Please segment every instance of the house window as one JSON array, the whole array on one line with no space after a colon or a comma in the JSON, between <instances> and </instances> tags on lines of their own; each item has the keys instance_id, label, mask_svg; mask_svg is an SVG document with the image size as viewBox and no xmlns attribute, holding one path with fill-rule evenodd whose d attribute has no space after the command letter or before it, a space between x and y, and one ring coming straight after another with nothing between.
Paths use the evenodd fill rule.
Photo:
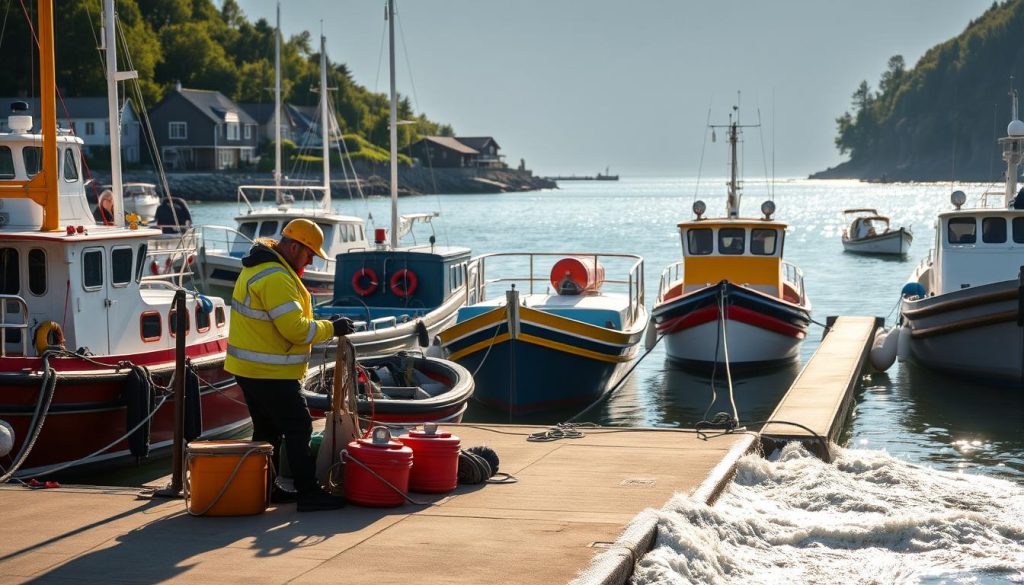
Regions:
<instances>
[{"instance_id":1,"label":"house window","mask_svg":"<svg viewBox=\"0 0 1024 585\"><path fill-rule=\"evenodd\" d=\"M252 136L252 129L253 129L252 125L246 125L245 128L244 132L244 136L246 140L251 140Z\"/></svg>"},{"instance_id":2,"label":"house window","mask_svg":"<svg viewBox=\"0 0 1024 585\"><path fill-rule=\"evenodd\" d=\"M112 250L111 255L112 285L116 287L124 287L132 281L133 272L132 251L131 247L117 247Z\"/></svg>"},{"instance_id":3,"label":"house window","mask_svg":"<svg viewBox=\"0 0 1024 585\"><path fill-rule=\"evenodd\" d=\"M162 325L159 313L155 312L145 312L140 317L140 334L144 342L151 342L159 340L162 334Z\"/></svg>"},{"instance_id":4,"label":"house window","mask_svg":"<svg viewBox=\"0 0 1024 585\"><path fill-rule=\"evenodd\" d=\"M103 249L99 248L92 248L83 252L83 281L83 288L86 290L97 290L101 288L103 284Z\"/></svg>"},{"instance_id":5,"label":"house window","mask_svg":"<svg viewBox=\"0 0 1024 585\"><path fill-rule=\"evenodd\" d=\"M227 150L220 150L218 154L219 168L229 168L233 166L234 159L233 156L233 151Z\"/></svg>"},{"instance_id":6,"label":"house window","mask_svg":"<svg viewBox=\"0 0 1024 585\"><path fill-rule=\"evenodd\" d=\"M46 266L46 255L44 250L36 248L29 251L28 259L29 277L28 282L30 292L34 295L41 296L47 291Z\"/></svg>"},{"instance_id":7,"label":"house window","mask_svg":"<svg viewBox=\"0 0 1024 585\"><path fill-rule=\"evenodd\" d=\"M239 137L239 123L230 122L226 124L226 136L228 140L238 141Z\"/></svg>"},{"instance_id":8,"label":"house window","mask_svg":"<svg viewBox=\"0 0 1024 585\"><path fill-rule=\"evenodd\" d=\"M19 256L17 248L0 248L0 294L18 294L20 290L20 274Z\"/></svg>"},{"instance_id":9,"label":"house window","mask_svg":"<svg viewBox=\"0 0 1024 585\"><path fill-rule=\"evenodd\" d=\"M77 123L72 121L70 124L70 128L73 134L77 135Z\"/></svg>"},{"instance_id":10,"label":"house window","mask_svg":"<svg viewBox=\"0 0 1024 585\"><path fill-rule=\"evenodd\" d=\"M95 134L95 123L93 122L86 122L85 125L85 133L87 136L91 136Z\"/></svg>"},{"instance_id":11,"label":"house window","mask_svg":"<svg viewBox=\"0 0 1024 585\"><path fill-rule=\"evenodd\" d=\"M187 139L187 122L176 121L178 122L169 122L168 134L170 139L178 139L182 140Z\"/></svg>"},{"instance_id":12,"label":"house window","mask_svg":"<svg viewBox=\"0 0 1024 585\"><path fill-rule=\"evenodd\" d=\"M74 150L70 148L64 150L64 179L68 182L76 182L78 179L78 172L76 163Z\"/></svg>"},{"instance_id":13,"label":"house window","mask_svg":"<svg viewBox=\"0 0 1024 585\"><path fill-rule=\"evenodd\" d=\"M5 146L0 146L0 179L11 179L15 178L13 155L9 147Z\"/></svg>"}]
</instances>

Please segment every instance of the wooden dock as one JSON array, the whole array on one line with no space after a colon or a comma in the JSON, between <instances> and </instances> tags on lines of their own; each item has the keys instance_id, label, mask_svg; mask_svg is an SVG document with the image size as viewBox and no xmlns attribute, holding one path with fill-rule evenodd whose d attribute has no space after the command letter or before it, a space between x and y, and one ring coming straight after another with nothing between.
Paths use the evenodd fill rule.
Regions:
<instances>
[{"instance_id":1,"label":"wooden dock","mask_svg":"<svg viewBox=\"0 0 1024 585\"><path fill-rule=\"evenodd\" d=\"M839 317L831 323L830 330L810 360L800 373L771 416L771 421L786 421L766 424L760 432L767 451L773 446L796 440L804 443L807 448L828 462L828 449L818 438L835 443L843 428L864 363L871 347L878 324L875 317Z\"/></svg>"},{"instance_id":2,"label":"wooden dock","mask_svg":"<svg viewBox=\"0 0 1024 585\"><path fill-rule=\"evenodd\" d=\"M499 452L502 470L517 476L518 483L460 486L451 496L414 496L431 504L377 510L351 505L339 511L296 513L294 504L283 505L257 516L234 518L199 518L188 516L181 500L144 500L131 489L70 487L34 490L13 486L0 486L0 573L6 582L95 582L146 583L171 581L214 583L336 583L377 585L400 578L425 583L564 583L574 578L599 553L623 544L613 544L637 513L648 507L660 507L678 490L710 502L730 477L736 460L757 445L754 434L734 434L701 439L694 432L675 429L583 429L584 438L529 443L525 437L546 427L466 425L452 428L466 447L485 443ZM636 552L623 549L616 563L603 556L608 574L631 574Z\"/></svg>"}]
</instances>

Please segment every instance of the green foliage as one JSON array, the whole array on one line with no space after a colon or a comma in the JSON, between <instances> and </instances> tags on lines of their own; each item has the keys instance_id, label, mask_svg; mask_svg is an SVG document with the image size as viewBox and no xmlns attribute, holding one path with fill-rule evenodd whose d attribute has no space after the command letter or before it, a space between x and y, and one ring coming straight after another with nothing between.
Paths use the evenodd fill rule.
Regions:
<instances>
[{"instance_id":1,"label":"green foliage","mask_svg":"<svg viewBox=\"0 0 1024 585\"><path fill-rule=\"evenodd\" d=\"M851 110L838 117L835 144L841 153L849 153L852 166L859 168L871 168L887 173L916 168L918 178L950 178L949 173L957 171L958 177L989 178L990 169L998 172L998 152L993 135L993 118L1000 129L1010 120L1008 92L1012 75L1019 91L1024 77L1024 43L1020 31L1024 30L1024 0L1009 0L993 5L979 18L971 22L961 34L928 50L913 68L908 70L902 56L892 56L879 80L877 93L873 92L867 82L862 82L854 93Z\"/></svg>"},{"instance_id":2,"label":"green foliage","mask_svg":"<svg viewBox=\"0 0 1024 585\"><path fill-rule=\"evenodd\" d=\"M118 15L127 51L119 47L121 68L127 69L129 64L138 71L143 100L148 108L154 105L178 82L189 88L219 91L237 102L273 102L275 28L263 18L251 23L236 0L119 0ZM55 12L57 81L65 96L94 96L106 93L102 52L95 50L101 27L101 0L63 0ZM328 61L328 86L338 89L330 95L345 132L359 135L384 148L388 148L388 96L372 92L355 82L345 65ZM319 98L319 43L306 31L281 41L282 100L299 105L317 105ZM0 96L38 95L38 88L30 86L39 76L32 71L38 60L25 17L12 9L1 37L6 71L0 78ZM416 122L399 126L399 148L403 148L427 134L452 134L451 127L431 121L423 113L416 114L407 98L401 98L399 119Z\"/></svg>"}]
</instances>

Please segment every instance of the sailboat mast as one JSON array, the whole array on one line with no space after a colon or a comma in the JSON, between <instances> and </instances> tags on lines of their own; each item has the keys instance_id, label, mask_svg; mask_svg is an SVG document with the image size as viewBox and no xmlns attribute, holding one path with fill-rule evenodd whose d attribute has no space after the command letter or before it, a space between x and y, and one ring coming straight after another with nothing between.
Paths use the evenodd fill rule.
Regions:
<instances>
[{"instance_id":1,"label":"sailboat mast","mask_svg":"<svg viewBox=\"0 0 1024 585\"><path fill-rule=\"evenodd\" d=\"M123 189L120 150L120 118L118 108L117 64L116 51L116 20L114 0L106 0L104 14L104 37L106 65L107 96L111 166L111 183L114 200L113 221L114 225L123 225L124 221Z\"/></svg>"},{"instance_id":2,"label":"sailboat mast","mask_svg":"<svg viewBox=\"0 0 1024 585\"><path fill-rule=\"evenodd\" d=\"M730 114L729 132L730 154L731 165L730 166L730 178L727 202L727 216L731 218L739 217L740 199L740 189L738 183L738 160L737 156L738 134L738 113L737 119L733 120Z\"/></svg>"},{"instance_id":3,"label":"sailboat mast","mask_svg":"<svg viewBox=\"0 0 1024 585\"><path fill-rule=\"evenodd\" d=\"M326 42L325 36L321 35L320 76L320 87L321 97L320 108L323 169L324 192L322 205L325 210L329 210L331 203L330 164L330 149L329 145L330 135L330 127L328 115L328 108L329 92L327 86L327 75Z\"/></svg>"},{"instance_id":4,"label":"sailboat mast","mask_svg":"<svg viewBox=\"0 0 1024 585\"><path fill-rule=\"evenodd\" d=\"M392 250L398 247L398 236L399 226L397 200L398 163L397 156L397 107L395 71L394 26L394 0L388 0L388 7L386 15L389 23L389 58L390 80L390 186L391 208L391 232L390 237Z\"/></svg>"},{"instance_id":5,"label":"sailboat mast","mask_svg":"<svg viewBox=\"0 0 1024 585\"><path fill-rule=\"evenodd\" d=\"M280 2L278 1L276 9L275 44L275 108L274 112L275 134L275 155L274 182L276 187L280 187L281 183L281 106L281 70L280 47Z\"/></svg>"}]
</instances>

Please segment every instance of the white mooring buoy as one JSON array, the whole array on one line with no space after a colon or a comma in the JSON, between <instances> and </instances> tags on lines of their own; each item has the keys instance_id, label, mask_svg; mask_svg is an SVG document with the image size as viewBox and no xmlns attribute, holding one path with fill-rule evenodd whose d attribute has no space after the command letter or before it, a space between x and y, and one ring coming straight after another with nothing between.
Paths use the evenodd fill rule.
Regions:
<instances>
[{"instance_id":1,"label":"white mooring buoy","mask_svg":"<svg viewBox=\"0 0 1024 585\"><path fill-rule=\"evenodd\" d=\"M11 453L13 447L15 435L13 429L10 424L0 419L0 457L4 457Z\"/></svg>"}]
</instances>

